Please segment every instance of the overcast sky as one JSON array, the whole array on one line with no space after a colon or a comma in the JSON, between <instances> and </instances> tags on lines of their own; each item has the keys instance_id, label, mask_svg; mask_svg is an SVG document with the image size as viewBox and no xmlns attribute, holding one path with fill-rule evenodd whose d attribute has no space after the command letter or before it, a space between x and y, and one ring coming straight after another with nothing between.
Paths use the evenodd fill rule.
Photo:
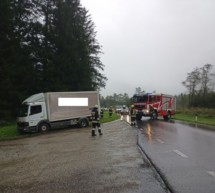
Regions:
<instances>
[{"instance_id":1,"label":"overcast sky","mask_svg":"<svg viewBox=\"0 0 215 193\"><path fill-rule=\"evenodd\" d=\"M97 39L101 46L104 53L101 57L101 61L106 66L103 72L108 79L105 89L102 89L101 94L104 96L123 93L128 93L131 97L135 91L135 88L139 87L147 92L153 91L175 95L186 91L185 87L180 83L185 80L188 73L192 71L197 67L201 67L206 64L210 64L215 65L215 0L81 0L81 4L88 10L93 22L95 23L97 34Z\"/></svg>"}]
</instances>

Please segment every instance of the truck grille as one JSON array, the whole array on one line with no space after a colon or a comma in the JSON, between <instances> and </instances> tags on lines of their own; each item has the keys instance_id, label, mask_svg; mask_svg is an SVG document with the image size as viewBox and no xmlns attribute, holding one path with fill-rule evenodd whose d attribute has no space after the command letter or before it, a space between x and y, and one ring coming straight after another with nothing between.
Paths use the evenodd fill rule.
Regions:
<instances>
[{"instance_id":1,"label":"truck grille","mask_svg":"<svg viewBox=\"0 0 215 193\"><path fill-rule=\"evenodd\" d=\"M19 122L18 121L17 126L22 127L29 126L29 123L27 122Z\"/></svg>"}]
</instances>

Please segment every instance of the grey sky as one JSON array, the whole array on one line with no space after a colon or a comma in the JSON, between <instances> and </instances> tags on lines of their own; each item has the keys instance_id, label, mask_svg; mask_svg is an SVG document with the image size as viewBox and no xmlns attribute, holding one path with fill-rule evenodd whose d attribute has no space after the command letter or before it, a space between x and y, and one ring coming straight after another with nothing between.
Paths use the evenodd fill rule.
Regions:
<instances>
[{"instance_id":1,"label":"grey sky","mask_svg":"<svg viewBox=\"0 0 215 193\"><path fill-rule=\"evenodd\" d=\"M181 82L185 80L188 72L191 72L196 67L201 67L207 63L215 65L215 0L120 0L81 0L81 4L88 10L96 27L97 35L97 39L102 46L103 55L101 55L101 59L105 67L104 73L108 79L106 88L101 91L102 96L124 93L128 93L130 97L135 92L135 88L140 87L147 92L154 91L171 94L179 94L186 91Z\"/></svg>"}]
</instances>

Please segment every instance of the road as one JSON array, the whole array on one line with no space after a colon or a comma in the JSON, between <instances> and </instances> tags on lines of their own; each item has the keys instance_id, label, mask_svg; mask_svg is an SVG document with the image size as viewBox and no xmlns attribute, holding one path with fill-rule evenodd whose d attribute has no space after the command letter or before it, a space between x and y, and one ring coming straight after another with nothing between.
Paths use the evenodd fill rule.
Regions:
<instances>
[{"instance_id":1,"label":"road","mask_svg":"<svg viewBox=\"0 0 215 193\"><path fill-rule=\"evenodd\" d=\"M138 142L142 149L169 185L173 192L188 193L215 193L215 131L195 125L189 125L172 121L168 122L161 120L151 121L153 120L144 119L138 123Z\"/></svg>"},{"instance_id":2,"label":"road","mask_svg":"<svg viewBox=\"0 0 215 193\"><path fill-rule=\"evenodd\" d=\"M137 128L132 127L125 121L120 120L102 125L104 136L91 137L91 128L77 129L75 128L55 131L33 137L29 136L18 140L0 141L0 192L5 193L25 193L29 192L34 193L57 193L61 192L84 193L142 193L163 193L167 192L186 193L215 193L215 132L201 127L188 125L178 122L166 122L162 120L153 121L145 119L137 123Z\"/></svg>"},{"instance_id":3,"label":"road","mask_svg":"<svg viewBox=\"0 0 215 193\"><path fill-rule=\"evenodd\" d=\"M76 128L55 131L32 137L28 136L22 139L7 141L0 141L0 193L62 193L66 192L77 193L161 193L169 192L162 180L137 146L137 130L124 121L117 121L113 122L102 125L103 136L91 137L91 128L76 129Z\"/></svg>"}]
</instances>

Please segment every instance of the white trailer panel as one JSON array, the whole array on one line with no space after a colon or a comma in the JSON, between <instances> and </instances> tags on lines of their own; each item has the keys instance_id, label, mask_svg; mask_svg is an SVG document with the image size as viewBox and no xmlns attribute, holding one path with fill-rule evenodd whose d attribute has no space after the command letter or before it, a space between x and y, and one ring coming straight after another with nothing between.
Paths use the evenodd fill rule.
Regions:
<instances>
[{"instance_id":1,"label":"white trailer panel","mask_svg":"<svg viewBox=\"0 0 215 193\"><path fill-rule=\"evenodd\" d=\"M100 106L99 103L99 95L97 91L86 91L84 92L61 92L45 93L46 102L47 108L48 113L47 111L49 121L55 121L71 119L83 117L87 117L91 116L91 111L90 109L94 107L96 105Z\"/></svg>"}]
</instances>

